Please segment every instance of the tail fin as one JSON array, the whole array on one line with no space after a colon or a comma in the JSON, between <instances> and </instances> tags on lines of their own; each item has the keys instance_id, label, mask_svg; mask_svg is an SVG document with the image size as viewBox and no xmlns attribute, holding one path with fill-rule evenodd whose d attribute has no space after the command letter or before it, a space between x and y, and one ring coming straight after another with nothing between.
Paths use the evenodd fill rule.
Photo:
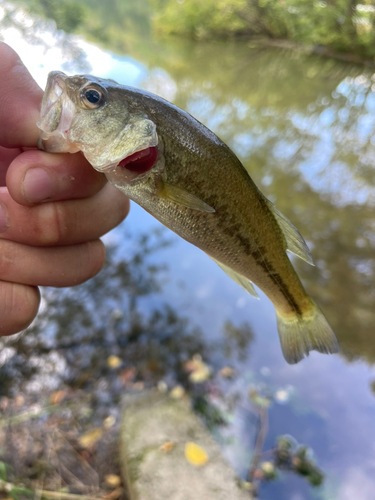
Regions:
<instances>
[{"instance_id":1,"label":"tail fin","mask_svg":"<svg viewBox=\"0 0 375 500\"><path fill-rule=\"evenodd\" d=\"M322 353L335 353L339 351L339 346L336 337L324 316L316 304L312 302L312 308L304 314L286 317L277 311L277 324L282 350L286 361L290 364L298 363L303 357L308 355L311 350L315 350Z\"/></svg>"}]
</instances>

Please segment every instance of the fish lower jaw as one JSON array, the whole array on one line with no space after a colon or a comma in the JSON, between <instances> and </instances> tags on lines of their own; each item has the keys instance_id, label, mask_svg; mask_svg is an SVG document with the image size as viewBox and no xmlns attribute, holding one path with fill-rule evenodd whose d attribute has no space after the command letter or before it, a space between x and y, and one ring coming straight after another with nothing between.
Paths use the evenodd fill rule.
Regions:
<instances>
[{"instance_id":1,"label":"fish lower jaw","mask_svg":"<svg viewBox=\"0 0 375 500\"><path fill-rule=\"evenodd\" d=\"M53 132L46 132L42 131L38 140L37 145L38 149L53 153L75 153L81 150L75 143L70 142L64 133L58 130L57 130Z\"/></svg>"}]
</instances>

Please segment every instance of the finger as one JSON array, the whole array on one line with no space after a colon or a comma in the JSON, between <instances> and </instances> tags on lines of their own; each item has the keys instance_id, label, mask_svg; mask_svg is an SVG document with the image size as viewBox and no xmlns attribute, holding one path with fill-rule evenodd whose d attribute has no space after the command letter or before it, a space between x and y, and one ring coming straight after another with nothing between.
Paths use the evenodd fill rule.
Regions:
<instances>
[{"instance_id":1,"label":"finger","mask_svg":"<svg viewBox=\"0 0 375 500\"><path fill-rule=\"evenodd\" d=\"M16 157L7 171L6 183L10 193L14 200L23 205L31 205L44 201L55 201L90 197L99 191L106 183L106 177L94 169L80 153L74 154L53 154L35 150L28 150Z\"/></svg>"},{"instance_id":2,"label":"finger","mask_svg":"<svg viewBox=\"0 0 375 500\"><path fill-rule=\"evenodd\" d=\"M44 248L31 247L10 241L0 241L0 280L34 286L49 286L60 287L73 286L84 282L97 274L103 266L105 259L105 248L100 239L92 242L64 247Z\"/></svg>"},{"instance_id":3,"label":"finger","mask_svg":"<svg viewBox=\"0 0 375 500\"><path fill-rule=\"evenodd\" d=\"M0 145L0 186L4 186L7 172L9 166L16 157L21 153L21 149L12 149L2 148Z\"/></svg>"},{"instance_id":4,"label":"finger","mask_svg":"<svg viewBox=\"0 0 375 500\"><path fill-rule=\"evenodd\" d=\"M40 294L38 288L14 283L0 281L0 336L9 335L20 332L28 326L35 317L38 311L40 300Z\"/></svg>"},{"instance_id":5,"label":"finger","mask_svg":"<svg viewBox=\"0 0 375 500\"><path fill-rule=\"evenodd\" d=\"M22 206L14 201L4 188L0 188L0 240L10 240L33 246L59 246L76 244L96 239L115 227L125 218L129 210L129 201L121 192L110 184L106 184L104 188L95 196L81 200L74 200L41 204L33 207Z\"/></svg>"},{"instance_id":6,"label":"finger","mask_svg":"<svg viewBox=\"0 0 375 500\"><path fill-rule=\"evenodd\" d=\"M4 147L11 148L26 146L36 146L39 134L39 131L36 125L39 115L40 106L43 92L36 83L20 59L16 52L4 43L0 42L0 123L7 125L0 127L0 145Z\"/></svg>"}]
</instances>

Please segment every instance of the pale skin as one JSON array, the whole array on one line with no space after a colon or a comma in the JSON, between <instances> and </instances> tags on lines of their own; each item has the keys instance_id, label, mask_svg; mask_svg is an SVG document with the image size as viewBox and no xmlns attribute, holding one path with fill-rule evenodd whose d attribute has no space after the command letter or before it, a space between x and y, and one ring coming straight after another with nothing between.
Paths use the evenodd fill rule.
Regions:
<instances>
[{"instance_id":1,"label":"pale skin","mask_svg":"<svg viewBox=\"0 0 375 500\"><path fill-rule=\"evenodd\" d=\"M14 334L26 328L37 315L40 299L38 286L64 287L77 285L96 275L104 265L105 249L99 238L120 223L129 212L129 201L118 189L106 183L104 175L94 170L81 154L50 154L36 149L39 131L35 124L38 119L43 92L32 78L18 56L9 46L0 42L0 209L0 294L0 336Z\"/></svg>"}]
</instances>

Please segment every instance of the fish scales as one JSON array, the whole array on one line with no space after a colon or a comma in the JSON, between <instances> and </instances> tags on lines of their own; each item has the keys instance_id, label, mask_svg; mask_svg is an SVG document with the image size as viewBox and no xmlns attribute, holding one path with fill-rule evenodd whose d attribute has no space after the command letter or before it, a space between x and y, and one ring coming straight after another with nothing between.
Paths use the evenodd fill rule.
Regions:
<instances>
[{"instance_id":1,"label":"fish scales","mask_svg":"<svg viewBox=\"0 0 375 500\"><path fill-rule=\"evenodd\" d=\"M250 282L255 283L271 300L276 307L278 329L284 356L289 363L296 363L312 350L326 353L338 351L337 341L328 323L314 302L306 293L286 253L287 249L312 264L308 248L296 229L260 192L237 157L217 136L190 115L172 104L150 93L120 85L115 82L84 75L69 77L60 72L52 72L49 77L38 125L41 130L39 147L51 152L82 151L94 168L104 173L110 182L181 237L203 250L238 283L251 293L256 294Z\"/></svg>"},{"instance_id":2,"label":"fish scales","mask_svg":"<svg viewBox=\"0 0 375 500\"><path fill-rule=\"evenodd\" d=\"M185 116L183 128L177 115L173 121L173 126L166 127L155 117L155 122L164 141L167 177L173 183L190 191L196 196L215 208L215 214L199 213L192 214L193 210L170 202L161 204L157 195L146 201L142 195L142 187L135 201L186 240L204 250L207 254L224 263L258 285L285 313L302 312L304 308L310 309L311 305L297 275L285 253L286 247L283 235L266 204L262 200L263 196L258 190L242 165L226 145L217 139L213 143L211 134L204 133L198 137L191 132L190 115ZM162 100L147 110L156 117L165 116L166 104ZM169 157L167 151L180 151L182 145L187 151L176 159L173 154ZM179 163L178 175L169 165L174 165L177 160ZM279 272L275 271L272 255L276 256ZM274 234L278 234L278 245L274 245ZM209 166L212 161L216 164L214 169ZM273 252L267 252L267 247L272 248ZM217 182L218 176L223 182Z\"/></svg>"}]
</instances>

